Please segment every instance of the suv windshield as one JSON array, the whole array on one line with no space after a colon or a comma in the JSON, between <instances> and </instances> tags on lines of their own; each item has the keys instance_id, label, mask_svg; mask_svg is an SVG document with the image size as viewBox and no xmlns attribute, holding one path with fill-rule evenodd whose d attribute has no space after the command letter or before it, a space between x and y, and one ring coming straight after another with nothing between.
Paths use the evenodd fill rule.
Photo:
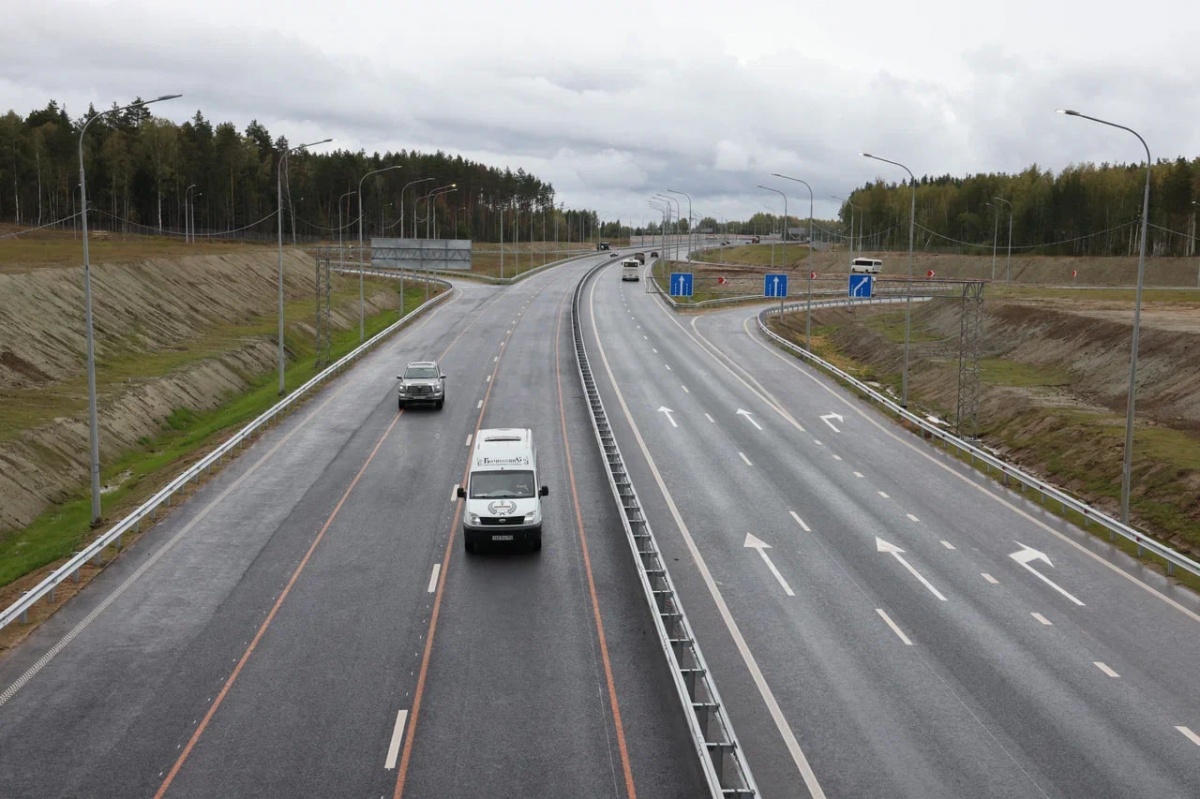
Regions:
<instances>
[{"instance_id":1,"label":"suv windshield","mask_svg":"<svg viewBox=\"0 0 1200 799\"><path fill-rule=\"evenodd\" d=\"M532 471L498 471L496 472L479 472L472 474L470 482L470 498L475 499L504 498L530 498L535 496L533 475Z\"/></svg>"},{"instance_id":2,"label":"suv windshield","mask_svg":"<svg viewBox=\"0 0 1200 799\"><path fill-rule=\"evenodd\" d=\"M437 368L430 366L423 366L417 367L411 366L406 369L404 376L405 379L437 379L439 376Z\"/></svg>"}]
</instances>

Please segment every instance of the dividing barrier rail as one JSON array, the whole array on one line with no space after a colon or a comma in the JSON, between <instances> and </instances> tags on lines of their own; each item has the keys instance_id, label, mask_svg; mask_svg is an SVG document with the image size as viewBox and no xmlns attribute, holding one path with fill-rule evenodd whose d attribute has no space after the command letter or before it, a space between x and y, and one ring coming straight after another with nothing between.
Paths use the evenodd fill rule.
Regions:
<instances>
[{"instance_id":1,"label":"dividing barrier rail","mask_svg":"<svg viewBox=\"0 0 1200 799\"><path fill-rule=\"evenodd\" d=\"M79 580L81 568L93 560L100 564L105 549L112 545L121 550L124 536L131 532L140 532L142 522L148 518L155 520L159 507L169 507L173 497L193 482L198 482L207 471L242 446L266 425L288 411L309 392L327 381L419 314L449 297L449 293L442 293L421 305L328 367L250 423L196 464L175 478L146 502L56 569L9 607L0 612L0 630L16 620L27 622L30 609L45 596L53 603L56 588L67 579ZM447 281L430 278L424 278L448 288L453 288Z\"/></svg>"},{"instance_id":2,"label":"dividing barrier rail","mask_svg":"<svg viewBox=\"0 0 1200 799\"><path fill-rule=\"evenodd\" d=\"M585 346L580 315L581 297L585 286L596 272L607 265L602 263L590 270L575 288L572 323L578 371L587 395L597 442L605 459L609 484L622 515L622 524L632 551L642 587L651 610L659 640L668 662L672 679L684 709L689 730L712 797L758 797L758 791L732 726L678 597L619 450L593 376Z\"/></svg>"},{"instance_id":3,"label":"dividing barrier rail","mask_svg":"<svg viewBox=\"0 0 1200 799\"><path fill-rule=\"evenodd\" d=\"M1057 502L1064 513L1069 510L1079 514L1086 524L1093 521L1108 530L1110 541L1115 541L1118 535L1135 544L1140 558L1146 549L1165 562L1167 574L1172 575L1176 566L1200 577L1200 564L1140 531L1109 516L1052 485L1048 484L912 413L840 369L771 331L765 322L768 316L781 314L779 306L762 310L758 315L758 327L763 334L780 346L792 352L849 385L890 413L921 430L929 437L940 441L944 447L953 447L969 458L972 466L979 462L1000 473L1006 485L1010 477L1024 489L1029 488L1041 494L1044 498ZM800 310L804 305L786 306L786 310Z\"/></svg>"}]
</instances>

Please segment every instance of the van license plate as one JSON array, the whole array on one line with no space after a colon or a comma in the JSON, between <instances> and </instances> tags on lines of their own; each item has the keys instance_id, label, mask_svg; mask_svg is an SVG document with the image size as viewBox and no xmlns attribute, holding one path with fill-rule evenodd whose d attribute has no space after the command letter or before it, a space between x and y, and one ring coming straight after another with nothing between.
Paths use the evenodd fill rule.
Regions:
<instances>
[{"instance_id":1,"label":"van license plate","mask_svg":"<svg viewBox=\"0 0 1200 799\"><path fill-rule=\"evenodd\" d=\"M493 535L492 538L493 541L510 541L514 540L514 536L510 534L508 535Z\"/></svg>"}]
</instances>

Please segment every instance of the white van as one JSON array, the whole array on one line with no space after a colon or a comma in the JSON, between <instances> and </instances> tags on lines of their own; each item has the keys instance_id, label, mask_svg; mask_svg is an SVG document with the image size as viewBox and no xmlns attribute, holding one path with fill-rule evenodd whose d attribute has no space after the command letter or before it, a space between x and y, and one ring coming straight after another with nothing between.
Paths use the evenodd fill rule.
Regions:
<instances>
[{"instance_id":1,"label":"white van","mask_svg":"<svg viewBox=\"0 0 1200 799\"><path fill-rule=\"evenodd\" d=\"M641 262L635 257L623 259L621 265L621 277L622 281L640 281L640 272Z\"/></svg>"},{"instance_id":2,"label":"white van","mask_svg":"<svg viewBox=\"0 0 1200 799\"><path fill-rule=\"evenodd\" d=\"M548 495L548 486L538 486L537 460L531 430L523 428L480 429L471 456L470 468L466 485L458 487L457 496L466 500L463 512L464 545L467 552L474 552L479 542L524 542L537 551L541 548L542 517L541 498Z\"/></svg>"},{"instance_id":3,"label":"white van","mask_svg":"<svg viewBox=\"0 0 1200 799\"><path fill-rule=\"evenodd\" d=\"M880 259L864 258L860 257L852 259L850 270L853 273L863 273L878 274L882 268L882 262Z\"/></svg>"}]
</instances>

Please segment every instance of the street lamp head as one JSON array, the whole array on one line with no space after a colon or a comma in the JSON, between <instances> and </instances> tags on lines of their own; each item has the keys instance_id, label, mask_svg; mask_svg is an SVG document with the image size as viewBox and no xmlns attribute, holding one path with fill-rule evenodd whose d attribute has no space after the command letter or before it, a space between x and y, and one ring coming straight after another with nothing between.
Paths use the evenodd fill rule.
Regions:
<instances>
[{"instance_id":1,"label":"street lamp head","mask_svg":"<svg viewBox=\"0 0 1200 799\"><path fill-rule=\"evenodd\" d=\"M866 152L861 152L860 154L865 157L872 158L876 157L871 154Z\"/></svg>"},{"instance_id":2,"label":"street lamp head","mask_svg":"<svg viewBox=\"0 0 1200 799\"><path fill-rule=\"evenodd\" d=\"M156 102L179 98L182 97L182 94L170 94L161 96L152 100L146 101L141 104L145 104L151 102Z\"/></svg>"},{"instance_id":3,"label":"street lamp head","mask_svg":"<svg viewBox=\"0 0 1200 799\"><path fill-rule=\"evenodd\" d=\"M1056 109L1057 113L1066 115L1075 116L1080 116L1080 113L1077 111L1069 109Z\"/></svg>"}]
</instances>

